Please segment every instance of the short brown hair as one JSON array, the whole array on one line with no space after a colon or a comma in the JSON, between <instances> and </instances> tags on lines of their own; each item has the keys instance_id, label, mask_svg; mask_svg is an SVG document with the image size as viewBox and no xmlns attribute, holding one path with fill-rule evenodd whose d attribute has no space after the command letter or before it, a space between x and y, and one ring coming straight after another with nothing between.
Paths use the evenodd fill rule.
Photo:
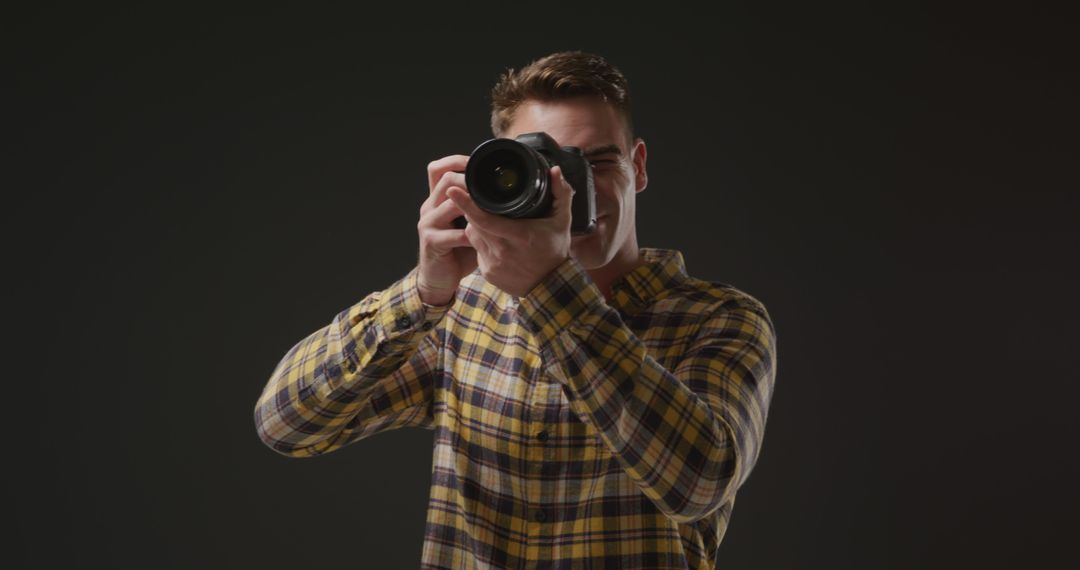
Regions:
<instances>
[{"instance_id":1,"label":"short brown hair","mask_svg":"<svg viewBox=\"0 0 1080 570\"><path fill-rule=\"evenodd\" d=\"M623 74L601 56L580 51L564 51L545 56L516 71L512 68L501 74L491 93L492 104L491 127L495 136L499 136L509 128L518 107L526 100L551 101L582 96L596 96L609 104L624 117L628 139L633 140L630 112L630 100L627 81Z\"/></svg>"}]
</instances>

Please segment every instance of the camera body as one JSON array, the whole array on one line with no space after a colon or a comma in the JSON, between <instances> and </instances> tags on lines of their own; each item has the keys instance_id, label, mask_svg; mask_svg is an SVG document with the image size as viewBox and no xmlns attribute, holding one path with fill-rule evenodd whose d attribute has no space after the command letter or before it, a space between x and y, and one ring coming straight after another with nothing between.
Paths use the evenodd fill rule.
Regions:
<instances>
[{"instance_id":1,"label":"camera body","mask_svg":"<svg viewBox=\"0 0 1080 570\"><path fill-rule=\"evenodd\" d=\"M571 207L571 234L590 234L596 227L595 191L591 165L579 147L560 147L552 137L542 132L521 134L514 139L494 138L481 143L471 154L466 167L465 176L467 189L477 206L489 212L513 218L537 218L549 215L553 200L549 169L560 165L564 177L574 190Z\"/></svg>"}]
</instances>

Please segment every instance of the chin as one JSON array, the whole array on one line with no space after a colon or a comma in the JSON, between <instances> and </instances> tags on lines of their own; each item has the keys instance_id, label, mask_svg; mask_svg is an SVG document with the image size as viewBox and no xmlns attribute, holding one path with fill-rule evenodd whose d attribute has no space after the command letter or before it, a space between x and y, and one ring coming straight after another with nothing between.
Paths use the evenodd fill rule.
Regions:
<instances>
[{"instance_id":1,"label":"chin","mask_svg":"<svg viewBox=\"0 0 1080 570\"><path fill-rule=\"evenodd\" d=\"M608 264L614 255L614 250L610 247L611 237L607 232L608 228L606 222L606 216L600 219L593 233L573 238L571 245L571 254L585 269L594 269L602 267Z\"/></svg>"},{"instance_id":2,"label":"chin","mask_svg":"<svg viewBox=\"0 0 1080 570\"><path fill-rule=\"evenodd\" d=\"M590 240L589 243L583 243L571 248L571 254L574 259L586 269L594 269L602 267L608 263L610 257L598 241L594 241Z\"/></svg>"}]
</instances>

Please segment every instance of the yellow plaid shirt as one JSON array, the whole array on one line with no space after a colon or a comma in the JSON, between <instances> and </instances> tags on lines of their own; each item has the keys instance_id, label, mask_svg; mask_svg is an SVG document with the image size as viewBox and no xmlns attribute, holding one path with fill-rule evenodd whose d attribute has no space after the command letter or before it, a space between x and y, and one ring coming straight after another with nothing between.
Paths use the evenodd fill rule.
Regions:
<instances>
[{"instance_id":1,"label":"yellow plaid shirt","mask_svg":"<svg viewBox=\"0 0 1080 570\"><path fill-rule=\"evenodd\" d=\"M387 289L369 295L291 348L277 366L255 407L254 418L259 438L274 450L294 458L324 454L387 430L411 426L434 430L433 471L421 565L425 569L533 568L714 569L716 552L729 522L736 493L751 471L760 452L776 371L776 334L766 308L753 297L729 285L689 278L679 251L642 248L644 262L614 284L608 301L575 259L565 261L526 296L516 298L492 286L476 272L465 278L449 308L422 304L416 289L416 269Z\"/></svg>"}]
</instances>

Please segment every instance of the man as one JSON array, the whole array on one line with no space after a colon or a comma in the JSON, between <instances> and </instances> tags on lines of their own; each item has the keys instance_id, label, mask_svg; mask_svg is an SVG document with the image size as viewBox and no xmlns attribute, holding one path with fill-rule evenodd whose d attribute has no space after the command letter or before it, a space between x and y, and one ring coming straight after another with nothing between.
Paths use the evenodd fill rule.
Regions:
<instances>
[{"instance_id":1,"label":"man","mask_svg":"<svg viewBox=\"0 0 1080 570\"><path fill-rule=\"evenodd\" d=\"M579 146L593 165L598 219L596 231L585 235L570 234L572 189L556 167L551 169L554 203L549 217L515 220L483 211L469 198L463 173L468 156L449 156L428 165L430 195L421 207L418 228L420 252L417 268L387 289L373 293L294 346L279 364L254 409L259 437L272 449L295 458L323 454L387 430L409 426L435 430L432 483L422 558L422 568L712 568L738 491L759 457L776 371L776 334L764 305L736 288L689 278L679 251L639 248L635 228L635 197L647 184L645 142L633 135L626 82L621 73L597 55L563 51L502 75L493 92L492 128L496 136L510 138L529 132L547 132L562 146ZM461 215L469 222L462 230L453 223Z\"/></svg>"}]
</instances>

